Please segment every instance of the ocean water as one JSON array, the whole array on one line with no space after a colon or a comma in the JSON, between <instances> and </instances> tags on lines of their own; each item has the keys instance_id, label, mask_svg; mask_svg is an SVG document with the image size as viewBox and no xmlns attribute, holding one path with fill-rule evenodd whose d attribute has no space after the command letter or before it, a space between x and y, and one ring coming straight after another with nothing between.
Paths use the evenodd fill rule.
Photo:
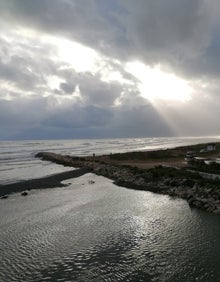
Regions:
<instances>
[{"instance_id":1,"label":"ocean water","mask_svg":"<svg viewBox=\"0 0 220 282\"><path fill-rule=\"evenodd\" d=\"M116 186L108 179L90 173L81 177L65 181L66 187L40 190L32 190L26 198L15 193L5 200L0 200L0 282L11 281L66 281L82 282L121 281L159 281L188 282L193 281L220 282L220 216L190 208L186 201L143 191L138 191ZM101 140L1 142L1 183L15 182L24 179L37 178L47 174L56 173L68 168L35 159L34 155L39 151L51 151L74 155L98 154L145 149L146 150L158 147L162 148L195 143L202 143L202 140L162 138L164 139L131 139Z\"/></svg>"}]
</instances>

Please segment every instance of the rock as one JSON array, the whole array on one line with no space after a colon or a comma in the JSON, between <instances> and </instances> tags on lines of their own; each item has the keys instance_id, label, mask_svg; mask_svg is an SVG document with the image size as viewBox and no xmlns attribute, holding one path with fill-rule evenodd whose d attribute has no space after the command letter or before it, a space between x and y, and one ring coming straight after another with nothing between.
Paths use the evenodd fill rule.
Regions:
<instances>
[{"instance_id":1,"label":"rock","mask_svg":"<svg viewBox=\"0 0 220 282\"><path fill-rule=\"evenodd\" d=\"M190 179L185 179L182 184L183 185L191 188L195 185L195 181Z\"/></svg>"},{"instance_id":2,"label":"rock","mask_svg":"<svg viewBox=\"0 0 220 282\"><path fill-rule=\"evenodd\" d=\"M213 211L214 213L219 214L220 214L220 207L217 208L217 209Z\"/></svg>"},{"instance_id":3,"label":"rock","mask_svg":"<svg viewBox=\"0 0 220 282\"><path fill-rule=\"evenodd\" d=\"M171 180L173 181L170 181L169 185L172 187L177 187L178 185L177 181L175 180Z\"/></svg>"},{"instance_id":4,"label":"rock","mask_svg":"<svg viewBox=\"0 0 220 282\"><path fill-rule=\"evenodd\" d=\"M7 195L3 195L5 196L0 197L0 199L6 199L10 196Z\"/></svg>"},{"instance_id":5,"label":"rock","mask_svg":"<svg viewBox=\"0 0 220 282\"><path fill-rule=\"evenodd\" d=\"M20 194L23 196L27 196L28 194L28 192L26 191L24 191Z\"/></svg>"},{"instance_id":6,"label":"rock","mask_svg":"<svg viewBox=\"0 0 220 282\"><path fill-rule=\"evenodd\" d=\"M204 191L206 194L210 194L212 192L212 188L205 188Z\"/></svg>"},{"instance_id":7,"label":"rock","mask_svg":"<svg viewBox=\"0 0 220 282\"><path fill-rule=\"evenodd\" d=\"M192 188L195 192L196 191L200 188L199 187L198 183L194 182L194 186L193 184Z\"/></svg>"},{"instance_id":8,"label":"rock","mask_svg":"<svg viewBox=\"0 0 220 282\"><path fill-rule=\"evenodd\" d=\"M199 201L198 200L194 200L192 203L194 207L201 208L202 207L202 203Z\"/></svg>"}]
</instances>

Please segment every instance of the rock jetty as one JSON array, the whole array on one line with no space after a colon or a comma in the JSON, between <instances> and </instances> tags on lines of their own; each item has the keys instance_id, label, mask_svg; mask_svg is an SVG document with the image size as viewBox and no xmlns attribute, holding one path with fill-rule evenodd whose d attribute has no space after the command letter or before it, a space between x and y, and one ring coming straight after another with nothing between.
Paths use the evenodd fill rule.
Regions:
<instances>
[{"instance_id":1,"label":"rock jetty","mask_svg":"<svg viewBox=\"0 0 220 282\"><path fill-rule=\"evenodd\" d=\"M220 182L218 181L205 180L197 173L188 172L182 169L178 170L174 168L167 168L160 166L150 169L144 169L128 166L112 164L109 164L91 157L75 157L46 152L42 152L35 155L43 160L50 161L67 166L71 166L77 168L84 168L96 174L112 179L116 185L139 190L150 191L156 193L168 195L184 199L188 202L190 206L211 212L220 213Z\"/></svg>"}]
</instances>

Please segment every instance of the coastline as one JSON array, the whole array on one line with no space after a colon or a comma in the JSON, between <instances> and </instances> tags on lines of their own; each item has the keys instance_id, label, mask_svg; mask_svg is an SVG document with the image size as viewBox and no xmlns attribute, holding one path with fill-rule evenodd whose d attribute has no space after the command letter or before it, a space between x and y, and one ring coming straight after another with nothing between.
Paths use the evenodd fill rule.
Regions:
<instances>
[{"instance_id":1,"label":"coastline","mask_svg":"<svg viewBox=\"0 0 220 282\"><path fill-rule=\"evenodd\" d=\"M112 179L116 185L138 190L148 191L160 194L163 194L184 199L188 202L191 207L198 208L209 212L220 213L220 181L205 180L196 172L190 172L184 168L187 166L183 160L186 152L195 148L199 150L204 147L204 144L187 146L164 150L141 152L135 152L97 156L75 157L47 152L38 153L36 156L44 160L51 161L62 165L89 169L94 173ZM208 156L216 156L218 152L208 153Z\"/></svg>"},{"instance_id":2,"label":"coastline","mask_svg":"<svg viewBox=\"0 0 220 282\"><path fill-rule=\"evenodd\" d=\"M197 172L190 172L186 170L186 164L184 161L184 156L188 150L200 150L206 144L197 144L199 145L186 146L163 150L120 153L107 155L79 157L66 155L57 154L49 152L40 152L35 157L66 166L77 168L76 170L61 173L42 178L29 180L5 185L0 185L0 196L3 198L11 193L21 192L26 190L59 187L65 186L61 181L72 178L78 177L90 172L106 177L114 181L116 185L138 190L148 191L160 194L163 194L184 199L188 202L191 207L197 208L211 212L220 213L220 181L204 180ZM220 143L218 143L218 151L207 154L210 156L217 156L220 149Z\"/></svg>"},{"instance_id":3,"label":"coastline","mask_svg":"<svg viewBox=\"0 0 220 282\"><path fill-rule=\"evenodd\" d=\"M91 171L89 168L79 168L81 169L77 169L60 173L40 178L23 181L19 182L2 185L0 185L0 196L3 200L7 196L13 193L20 193L28 190L37 189L53 188L58 187L63 187L67 186L61 183L61 182L68 179L73 178L79 177Z\"/></svg>"}]
</instances>

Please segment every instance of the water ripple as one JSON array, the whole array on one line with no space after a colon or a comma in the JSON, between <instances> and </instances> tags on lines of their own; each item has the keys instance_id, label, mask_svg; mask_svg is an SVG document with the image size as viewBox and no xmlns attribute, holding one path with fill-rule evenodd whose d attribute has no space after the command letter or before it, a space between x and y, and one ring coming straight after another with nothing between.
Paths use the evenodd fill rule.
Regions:
<instances>
[{"instance_id":1,"label":"water ripple","mask_svg":"<svg viewBox=\"0 0 220 282\"><path fill-rule=\"evenodd\" d=\"M88 174L79 179L73 180L71 186L65 188L52 190L34 191L26 198L15 195L9 198L9 200L0 202L0 229L0 250L2 259L0 263L0 281L83 281L129 281L203 281L207 282L218 281L219 273L218 263L220 254L219 229L219 217L201 212L192 211L184 201L178 200L172 200L168 197L140 191L134 191L115 187L110 181ZM95 185L81 185L91 179L95 179Z\"/></svg>"}]
</instances>

